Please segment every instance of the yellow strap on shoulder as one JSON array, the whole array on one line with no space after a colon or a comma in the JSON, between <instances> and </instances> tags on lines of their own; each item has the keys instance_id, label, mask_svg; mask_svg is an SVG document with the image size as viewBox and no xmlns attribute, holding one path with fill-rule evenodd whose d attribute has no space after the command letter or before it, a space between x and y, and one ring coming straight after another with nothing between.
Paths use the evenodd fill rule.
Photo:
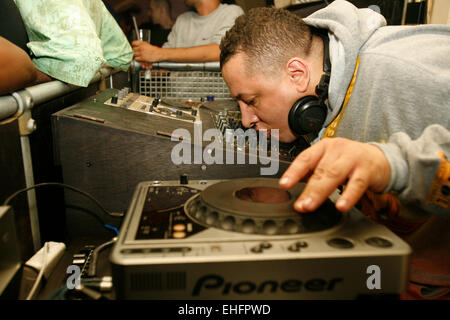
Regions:
<instances>
[{"instance_id":1,"label":"yellow strap on shoulder","mask_svg":"<svg viewBox=\"0 0 450 320\"><path fill-rule=\"evenodd\" d=\"M338 115L337 116L327 128L325 134L324 133L324 138L330 138L335 137L340 122L346 109L347 105L352 93L356 77L357 74L360 61L360 59L358 56L356 63L352 79L347 90L345 98L341 109Z\"/></svg>"}]
</instances>

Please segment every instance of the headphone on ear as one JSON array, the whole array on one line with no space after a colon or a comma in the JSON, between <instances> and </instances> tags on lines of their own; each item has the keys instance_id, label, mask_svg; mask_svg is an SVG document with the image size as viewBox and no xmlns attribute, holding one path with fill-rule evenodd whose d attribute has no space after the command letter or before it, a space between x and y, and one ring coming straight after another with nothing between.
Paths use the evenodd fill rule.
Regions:
<instances>
[{"instance_id":1,"label":"headphone on ear","mask_svg":"<svg viewBox=\"0 0 450 320\"><path fill-rule=\"evenodd\" d=\"M324 54L323 69L324 73L315 89L317 96L313 96L311 95L303 97L296 101L289 112L288 120L291 130L295 133L299 135L317 134L321 129L326 120L327 112L327 106L325 102L328 97L328 87L330 79L331 69L331 63L329 55L329 39L327 33L318 30L312 33L316 34L322 38L324 45Z\"/></svg>"}]
</instances>

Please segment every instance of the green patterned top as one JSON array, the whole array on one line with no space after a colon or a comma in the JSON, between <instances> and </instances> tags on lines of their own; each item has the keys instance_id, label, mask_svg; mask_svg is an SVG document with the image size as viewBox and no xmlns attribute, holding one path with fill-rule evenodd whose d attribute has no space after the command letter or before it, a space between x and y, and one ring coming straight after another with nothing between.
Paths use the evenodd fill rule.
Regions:
<instances>
[{"instance_id":1,"label":"green patterned top","mask_svg":"<svg viewBox=\"0 0 450 320\"><path fill-rule=\"evenodd\" d=\"M72 84L86 87L101 67L106 65L126 71L130 65L133 55L131 47L121 29L104 5L101 0L15 0L23 19L30 41L27 45L31 51L33 62L40 71L56 79Z\"/></svg>"}]
</instances>

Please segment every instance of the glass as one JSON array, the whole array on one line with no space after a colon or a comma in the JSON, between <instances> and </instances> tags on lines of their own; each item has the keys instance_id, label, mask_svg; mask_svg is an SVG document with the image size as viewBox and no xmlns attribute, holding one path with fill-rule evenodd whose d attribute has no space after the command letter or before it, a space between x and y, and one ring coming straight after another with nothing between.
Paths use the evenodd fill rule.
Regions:
<instances>
[{"instance_id":1,"label":"glass","mask_svg":"<svg viewBox=\"0 0 450 320\"><path fill-rule=\"evenodd\" d=\"M139 34L139 39L137 39L137 37L136 32L133 32L132 37L133 42L134 40L138 40L143 41L150 43L151 41L151 30L149 29L140 29L138 30Z\"/></svg>"}]
</instances>

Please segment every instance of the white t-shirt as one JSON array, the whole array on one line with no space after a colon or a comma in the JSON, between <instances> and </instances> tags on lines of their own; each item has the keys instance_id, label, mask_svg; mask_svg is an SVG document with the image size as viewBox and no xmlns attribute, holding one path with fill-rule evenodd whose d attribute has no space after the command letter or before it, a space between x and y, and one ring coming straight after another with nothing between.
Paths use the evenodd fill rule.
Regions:
<instances>
[{"instance_id":1,"label":"white t-shirt","mask_svg":"<svg viewBox=\"0 0 450 320\"><path fill-rule=\"evenodd\" d=\"M165 48L177 48L197 46L211 44L219 44L226 31L232 27L236 18L244 13L240 6L234 5L220 4L218 8L207 16L200 16L197 12L189 11L182 14L178 17L168 37L168 41L162 46Z\"/></svg>"}]
</instances>

